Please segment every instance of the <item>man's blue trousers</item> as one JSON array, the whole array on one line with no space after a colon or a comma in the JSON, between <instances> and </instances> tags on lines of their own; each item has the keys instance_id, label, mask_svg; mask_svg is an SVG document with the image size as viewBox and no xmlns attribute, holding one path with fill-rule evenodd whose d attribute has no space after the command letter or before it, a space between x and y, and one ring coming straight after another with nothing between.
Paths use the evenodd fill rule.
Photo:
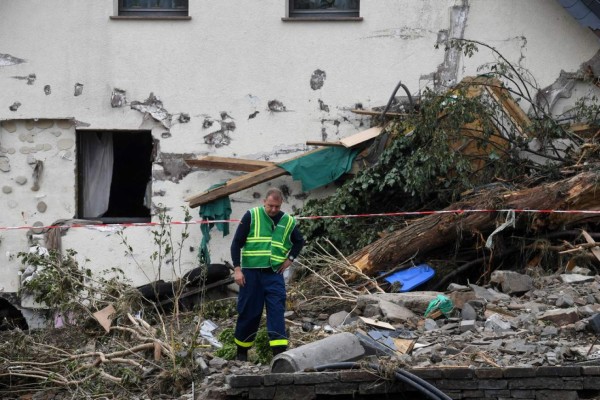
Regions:
<instances>
[{"instance_id":1,"label":"man's blue trousers","mask_svg":"<svg viewBox=\"0 0 600 400\"><path fill-rule=\"evenodd\" d=\"M235 342L239 347L249 349L254 343L264 307L266 306L267 322L267 329L271 347L288 346L288 341L286 336L284 315L286 300L285 284L283 275L275 272L270 268L242 268L245 279L245 285L240 287L237 306L238 316L235 333Z\"/></svg>"}]
</instances>

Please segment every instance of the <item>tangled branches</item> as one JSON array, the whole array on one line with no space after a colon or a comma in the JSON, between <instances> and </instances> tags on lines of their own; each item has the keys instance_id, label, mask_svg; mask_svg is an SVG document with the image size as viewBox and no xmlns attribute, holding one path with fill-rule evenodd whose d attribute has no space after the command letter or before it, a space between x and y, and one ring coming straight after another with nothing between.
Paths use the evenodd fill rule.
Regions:
<instances>
[{"instance_id":1,"label":"tangled branches","mask_svg":"<svg viewBox=\"0 0 600 400\"><path fill-rule=\"evenodd\" d=\"M359 295L376 292L383 292L374 279L365 275L355 266L350 263L335 247L329 240L325 239L327 247L334 248L335 254L330 253L320 242L315 243L315 250L308 251L299 263L295 274L301 275L302 279L295 280L291 285L288 295L294 308L305 310L314 308L323 311L329 308L334 308L341 304L355 303Z\"/></svg>"}]
</instances>

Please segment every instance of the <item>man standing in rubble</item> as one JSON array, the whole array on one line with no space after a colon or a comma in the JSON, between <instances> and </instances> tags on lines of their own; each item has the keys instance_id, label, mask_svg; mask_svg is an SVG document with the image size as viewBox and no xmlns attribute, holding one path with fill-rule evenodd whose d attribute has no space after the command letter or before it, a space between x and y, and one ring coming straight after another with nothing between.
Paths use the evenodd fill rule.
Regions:
<instances>
[{"instance_id":1,"label":"man standing in rubble","mask_svg":"<svg viewBox=\"0 0 600 400\"><path fill-rule=\"evenodd\" d=\"M246 361L248 350L253 346L259 326L263 310L266 305L267 329L273 356L287 350L288 340L286 335L284 315L286 300L286 291L283 273L292 264L304 245L304 239L296 224L296 220L290 215L281 211L283 195L279 189L272 188L267 191L262 206L250 209L243 216L237 229L231 245L231 257L235 268L234 273L235 282L240 286L237 305L238 317L235 332L235 342L237 346L237 360Z\"/></svg>"}]
</instances>

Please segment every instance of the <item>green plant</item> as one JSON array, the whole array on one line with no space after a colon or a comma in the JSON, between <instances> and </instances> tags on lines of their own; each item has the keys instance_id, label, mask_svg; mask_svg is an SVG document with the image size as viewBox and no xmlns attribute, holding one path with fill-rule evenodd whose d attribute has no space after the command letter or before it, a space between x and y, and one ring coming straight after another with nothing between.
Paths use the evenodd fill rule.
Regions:
<instances>
[{"instance_id":1,"label":"green plant","mask_svg":"<svg viewBox=\"0 0 600 400\"><path fill-rule=\"evenodd\" d=\"M269 342L270 342L267 329L263 326L258 330L253 347L249 353L249 359L256 362L264 365L269 364L273 357ZM234 332L233 328L226 328L217 336L223 347L217 350L215 354L219 357L230 361L236 357L237 349L234 339Z\"/></svg>"},{"instance_id":2,"label":"green plant","mask_svg":"<svg viewBox=\"0 0 600 400\"><path fill-rule=\"evenodd\" d=\"M466 81L445 93L439 93L426 89L421 96L418 110L400 120L396 119L387 124L379 140L386 141L386 146L375 164L359 172L354 178L343 183L331 197L308 201L299 214L305 216L348 215L370 213L374 214L441 209L461 198L462 194L483 185L511 182L528 175L531 179L559 174L561 167L575 161L575 154L569 146L561 151L555 148L555 138L571 139L572 146L582 144L581 140L563 129L544 107L536 103L535 95L538 90L535 80L527 70L511 62L493 47L478 41L458 39L446 43L446 49L456 48L469 57L483 47L491 52L495 60L480 67L481 76L472 81ZM309 219L301 226L311 250L319 238L325 237L344 254L350 254L376 240L379 236L406 224L407 218L387 216L374 218ZM530 126L520 126L507 116L499 101L510 96L530 108ZM591 106L586 109L588 118L597 118L597 109ZM474 96L472 86L488 87ZM541 164L529 156L541 156L548 162Z\"/></svg>"}]
</instances>

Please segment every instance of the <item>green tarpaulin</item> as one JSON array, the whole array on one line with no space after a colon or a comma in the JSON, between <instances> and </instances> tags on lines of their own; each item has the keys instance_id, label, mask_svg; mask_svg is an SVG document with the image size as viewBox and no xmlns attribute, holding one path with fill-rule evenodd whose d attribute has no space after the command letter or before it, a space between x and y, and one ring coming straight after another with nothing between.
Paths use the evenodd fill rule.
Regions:
<instances>
[{"instance_id":1,"label":"green tarpaulin","mask_svg":"<svg viewBox=\"0 0 600 400\"><path fill-rule=\"evenodd\" d=\"M278 166L284 169L291 174L294 179L302 181L302 190L308 191L325 185L336 180L342 175L350 170L353 162L359 150L342 147L329 147L320 151L292 160L278 164Z\"/></svg>"}]
</instances>

